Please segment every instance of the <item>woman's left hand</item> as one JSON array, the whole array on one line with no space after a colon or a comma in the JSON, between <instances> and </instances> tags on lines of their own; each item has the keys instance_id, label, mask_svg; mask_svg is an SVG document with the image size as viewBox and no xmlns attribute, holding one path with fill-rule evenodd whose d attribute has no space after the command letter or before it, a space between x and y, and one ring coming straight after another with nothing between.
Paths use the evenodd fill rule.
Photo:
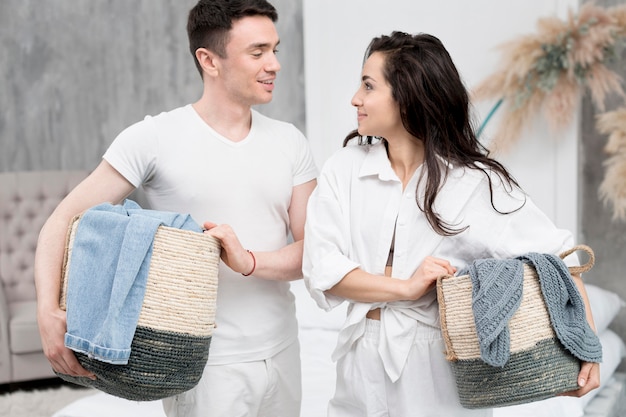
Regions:
<instances>
[{"instance_id":1,"label":"woman's left hand","mask_svg":"<svg viewBox=\"0 0 626 417\"><path fill-rule=\"evenodd\" d=\"M578 377L578 383L580 389L560 394L562 396L566 396L581 397L594 389L598 388L600 385L600 374L599 363L583 362Z\"/></svg>"}]
</instances>

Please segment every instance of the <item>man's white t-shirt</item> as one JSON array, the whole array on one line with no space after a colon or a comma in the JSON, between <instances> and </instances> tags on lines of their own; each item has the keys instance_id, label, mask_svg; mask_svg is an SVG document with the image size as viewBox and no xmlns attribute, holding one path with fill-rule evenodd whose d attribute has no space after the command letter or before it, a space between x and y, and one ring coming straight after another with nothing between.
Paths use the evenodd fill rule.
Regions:
<instances>
[{"instance_id":1,"label":"man's white t-shirt","mask_svg":"<svg viewBox=\"0 0 626 417\"><path fill-rule=\"evenodd\" d=\"M235 142L226 139L204 122L190 104L155 116L149 116L121 132L104 155L104 159L136 187L143 185L149 208L190 214L200 225L205 221L230 224L243 246L252 251L274 251L288 244L290 229L288 213L293 187L315 179L317 172L307 140L299 130L291 124L271 119L253 110L250 133L243 141ZM289 289L289 283L242 276L220 263L216 321L209 356L209 364L221 364L265 359L282 350L297 338L294 297Z\"/></svg>"}]
</instances>

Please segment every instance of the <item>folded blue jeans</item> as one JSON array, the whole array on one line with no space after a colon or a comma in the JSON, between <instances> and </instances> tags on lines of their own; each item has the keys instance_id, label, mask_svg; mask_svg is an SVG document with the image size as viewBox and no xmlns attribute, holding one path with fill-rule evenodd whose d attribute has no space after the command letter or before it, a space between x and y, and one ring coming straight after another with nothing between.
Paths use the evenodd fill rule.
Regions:
<instances>
[{"instance_id":1,"label":"folded blue jeans","mask_svg":"<svg viewBox=\"0 0 626 417\"><path fill-rule=\"evenodd\" d=\"M65 346L95 359L114 364L127 364L130 356L132 341L144 298L155 233L160 225L201 232L201 228L190 216L176 213L143 209L132 200L125 200L124 205L101 204L91 208L82 215L74 236L66 295L67 329L65 336Z\"/></svg>"}]
</instances>

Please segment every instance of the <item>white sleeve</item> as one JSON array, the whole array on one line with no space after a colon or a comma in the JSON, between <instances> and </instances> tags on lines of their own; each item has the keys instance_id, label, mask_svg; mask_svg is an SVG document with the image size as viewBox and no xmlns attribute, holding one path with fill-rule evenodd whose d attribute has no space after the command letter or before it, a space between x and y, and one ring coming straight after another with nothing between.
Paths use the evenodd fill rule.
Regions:
<instances>
[{"instance_id":1,"label":"white sleeve","mask_svg":"<svg viewBox=\"0 0 626 417\"><path fill-rule=\"evenodd\" d=\"M156 162L158 147L158 138L154 124L151 117L147 117L142 121L138 122L124 129L115 139L102 157L123 176L136 187L148 181L153 174Z\"/></svg>"},{"instance_id":2,"label":"white sleeve","mask_svg":"<svg viewBox=\"0 0 626 417\"><path fill-rule=\"evenodd\" d=\"M347 273L361 265L349 259L347 255L350 251L351 244L349 214L347 201L342 202L340 191L335 178L331 173L324 170L318 179L318 183L308 202L305 230L303 262L303 274L306 285L313 298L322 309L329 310L342 303L344 299L324 292L340 282Z\"/></svg>"},{"instance_id":3,"label":"white sleeve","mask_svg":"<svg viewBox=\"0 0 626 417\"><path fill-rule=\"evenodd\" d=\"M301 132L294 127L297 131L296 140L297 144L296 151L296 162L294 176L294 186L303 184L316 178L318 173L310 147L309 142Z\"/></svg>"},{"instance_id":4,"label":"white sleeve","mask_svg":"<svg viewBox=\"0 0 626 417\"><path fill-rule=\"evenodd\" d=\"M504 216L506 222L500 233L499 242L497 250L499 255L504 258L518 256L529 252L546 253L558 255L572 248L575 244L574 238L570 231L557 228L544 212L537 207L530 197L527 197L524 206L519 210ZM563 261L569 266L579 265L578 255L574 253L566 257Z\"/></svg>"}]
</instances>

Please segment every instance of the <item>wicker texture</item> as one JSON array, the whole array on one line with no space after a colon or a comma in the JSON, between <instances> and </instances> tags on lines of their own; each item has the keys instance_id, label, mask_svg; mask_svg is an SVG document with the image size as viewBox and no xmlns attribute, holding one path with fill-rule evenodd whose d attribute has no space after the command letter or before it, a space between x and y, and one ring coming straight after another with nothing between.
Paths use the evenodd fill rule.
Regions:
<instances>
[{"instance_id":1,"label":"wicker texture","mask_svg":"<svg viewBox=\"0 0 626 417\"><path fill-rule=\"evenodd\" d=\"M577 379L581 362L565 349L557 337L551 323L549 313L543 297L538 276L534 268L524 264L523 290L521 304L508 323L510 334L510 358L504 367L490 366L482 360L472 307L472 283L469 275L440 277L437 283L437 290L442 330L446 348L446 359L452 364L461 403L465 408L485 408L519 404L548 398L560 393L578 389ZM590 269L594 261L592 250L585 246L579 246L561 255L562 259L577 249L585 250L590 256L589 262L582 267L570 268L571 273L580 273Z\"/></svg>"},{"instance_id":2,"label":"wicker texture","mask_svg":"<svg viewBox=\"0 0 626 417\"><path fill-rule=\"evenodd\" d=\"M69 382L98 389L111 395L135 401L153 401L182 393L196 386L202 375L208 356L211 337L194 337L187 334L164 332L138 326L132 342L130 358L127 365L115 365L93 359L82 353L76 353L77 358L83 367L97 376L96 380L57 374L63 379Z\"/></svg>"},{"instance_id":3,"label":"wicker texture","mask_svg":"<svg viewBox=\"0 0 626 417\"><path fill-rule=\"evenodd\" d=\"M462 405L467 408L488 408L519 404L546 399L559 393L578 389L577 378L580 368L579 360L565 351L560 343L554 339L546 339L536 343L533 348L513 353L505 366L501 368L489 365L479 359L469 360L458 360L451 363L456 380L459 397Z\"/></svg>"},{"instance_id":4,"label":"wicker texture","mask_svg":"<svg viewBox=\"0 0 626 417\"><path fill-rule=\"evenodd\" d=\"M472 284L469 275L441 279L440 314L447 347L446 358L451 361L480 358L480 348L472 311ZM524 264L524 275L522 299L520 306L509 322L510 338L510 352L515 353L534 347L538 340L551 339L557 338L550 322L549 315L542 296L539 282L535 270Z\"/></svg>"},{"instance_id":5,"label":"wicker texture","mask_svg":"<svg viewBox=\"0 0 626 417\"><path fill-rule=\"evenodd\" d=\"M199 381L208 357L212 331L215 325L218 268L221 248L218 240L205 234L161 226L155 235L145 294L127 365L114 365L93 359L79 352L76 356L82 365L96 375L97 379L79 378L58 374L64 380L98 389L115 396L138 401L151 401L175 395L193 388ZM64 310L69 268L71 261L73 241L79 218L75 218L69 229L63 272L63 278L60 305Z\"/></svg>"}]
</instances>

